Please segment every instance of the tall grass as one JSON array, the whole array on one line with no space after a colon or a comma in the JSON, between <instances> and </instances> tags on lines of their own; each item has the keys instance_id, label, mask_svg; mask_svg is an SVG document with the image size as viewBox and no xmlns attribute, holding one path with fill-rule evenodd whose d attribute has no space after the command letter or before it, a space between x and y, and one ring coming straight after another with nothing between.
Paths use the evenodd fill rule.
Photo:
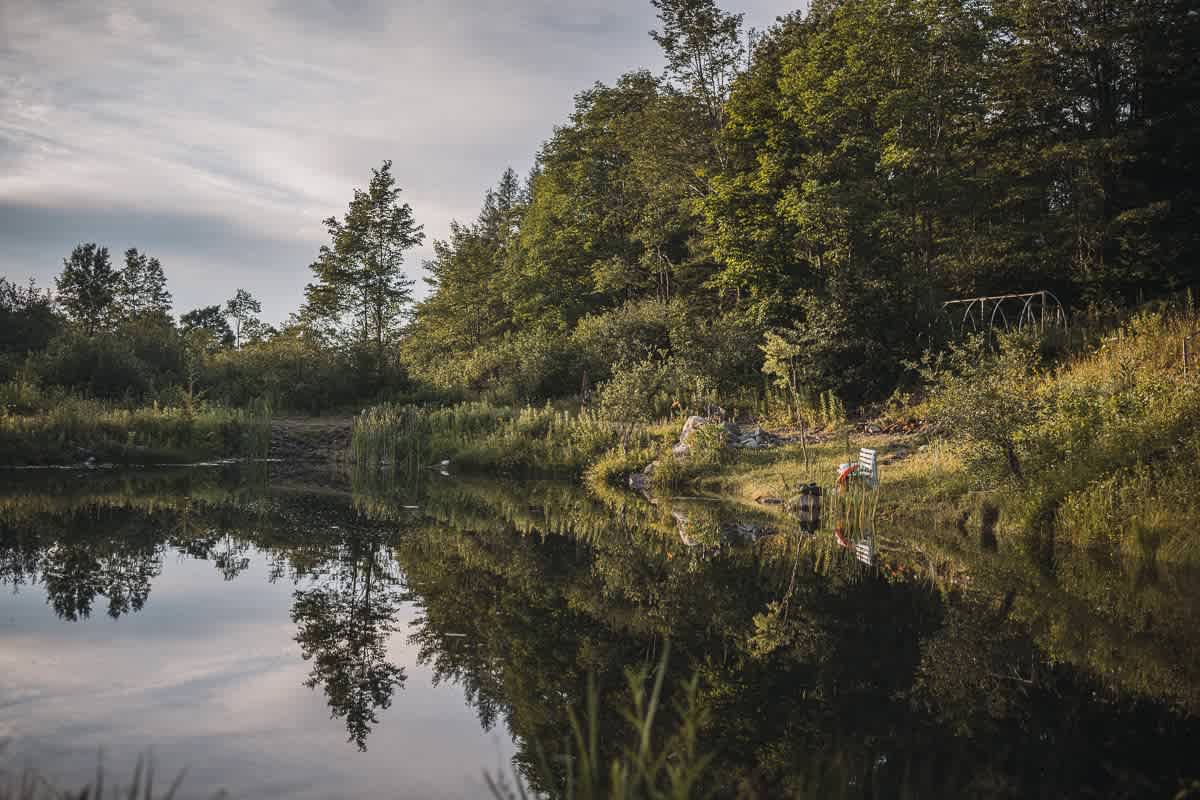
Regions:
<instances>
[{"instance_id":1,"label":"tall grass","mask_svg":"<svg viewBox=\"0 0 1200 800\"><path fill-rule=\"evenodd\" d=\"M935 381L933 412L963 446L967 470L979 485L999 489L1007 519L1017 527L1055 535L1074 544L1147 558L1200 559L1194 536L1200 524L1200 499L1194 490L1200 459L1200 370L1185 371L1180 354L1184 338L1200 328L1194 307L1181 310L1137 313L1086 349L1069 355L1054 366L1046 367L1037 358L1045 343L1005 338L999 355L959 361L959 374ZM990 391L974 391L985 384Z\"/></svg>"},{"instance_id":2,"label":"tall grass","mask_svg":"<svg viewBox=\"0 0 1200 800\"><path fill-rule=\"evenodd\" d=\"M149 757L139 755L132 776L124 786L118 781L107 782L102 764L97 767L95 779L78 791L65 791L56 787L42 775L31 769L26 769L18 774L8 774L0 769L0 800L171 800L177 795L187 772L181 772L169 783L164 791L156 791L154 763ZM225 797L224 791L210 795L214 798Z\"/></svg>"},{"instance_id":3,"label":"tall grass","mask_svg":"<svg viewBox=\"0 0 1200 800\"><path fill-rule=\"evenodd\" d=\"M0 464L57 464L78 462L90 457L100 461L128 463L156 462L236 456L266 457L269 448L271 407L261 400L245 410L194 404L171 407L155 406L128 408L92 400L64 396L45 409L22 414L11 406L0 412Z\"/></svg>"},{"instance_id":4,"label":"tall grass","mask_svg":"<svg viewBox=\"0 0 1200 800\"><path fill-rule=\"evenodd\" d=\"M702 786L712 757L700 749L700 732L706 722L706 711L699 699L699 679L694 677L683 686L682 699L674 709L663 709L662 697L669 647L668 645L654 670L627 671L629 702L622 714L628 725L626 738L620 744L601 740L599 694L593 680L589 680L586 708L582 717L575 708L568 709L570 736L554 755L546 756L546 744L541 742L535 780L555 797L571 800L685 800L712 795ZM547 795L528 791L520 777L515 775L512 787L503 778L487 776L487 782L496 800L523 800ZM671 711L676 723L668 733L661 721L665 711ZM616 755L608 757L601 754L616 750ZM556 769L551 762L556 760L560 766Z\"/></svg>"},{"instance_id":5,"label":"tall grass","mask_svg":"<svg viewBox=\"0 0 1200 800\"><path fill-rule=\"evenodd\" d=\"M1108 547L1127 555L1197 560L1195 532L1200 525L1200 500L1195 491L1200 460L1200 370L1184 371L1179 354L1183 337L1196 330L1199 322L1194 313L1140 314L1103 339L1097 349L1072 359L1051 374L1039 388L1037 421L1020 434L1035 480L1019 494L1019 509L1025 521L1034 526L1050 523L1073 544Z\"/></svg>"},{"instance_id":6,"label":"tall grass","mask_svg":"<svg viewBox=\"0 0 1200 800\"><path fill-rule=\"evenodd\" d=\"M483 402L469 402L443 408L423 408L418 406L385 404L367 409L354 420L351 451L355 463L386 467L407 475L449 459L458 469L495 471L503 473L582 474L585 468L602 454L620 444L630 450L643 446L643 436L636 430L630 439L625 427L606 421L593 412L574 413L549 406L512 408Z\"/></svg>"}]
</instances>

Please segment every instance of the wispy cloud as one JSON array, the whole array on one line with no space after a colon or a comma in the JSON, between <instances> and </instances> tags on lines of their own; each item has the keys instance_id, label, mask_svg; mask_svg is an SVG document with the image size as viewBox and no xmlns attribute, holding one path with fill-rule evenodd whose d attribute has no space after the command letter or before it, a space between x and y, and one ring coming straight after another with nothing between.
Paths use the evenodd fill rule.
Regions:
<instances>
[{"instance_id":1,"label":"wispy cloud","mask_svg":"<svg viewBox=\"0 0 1200 800\"><path fill-rule=\"evenodd\" d=\"M520 0L516 2L329 0L278 0L164 4L153 0L7 0L0 8L0 213L0 274L50 281L71 245L95 238L119 251L134 244L162 257L180 308L217 302L241 285L264 297L270 317L279 319L299 304L309 261L322 240L321 218L338 212L379 161L390 157L406 196L431 237L443 236L451 219L472 216L485 189L508 164L525 171L540 143L569 112L574 93L598 80L611 81L626 70L660 64L653 42L645 34L655 23L649 2ZM747 21L762 27L792 5L753 0ZM414 275L428 248L411 259Z\"/></svg>"}]
</instances>

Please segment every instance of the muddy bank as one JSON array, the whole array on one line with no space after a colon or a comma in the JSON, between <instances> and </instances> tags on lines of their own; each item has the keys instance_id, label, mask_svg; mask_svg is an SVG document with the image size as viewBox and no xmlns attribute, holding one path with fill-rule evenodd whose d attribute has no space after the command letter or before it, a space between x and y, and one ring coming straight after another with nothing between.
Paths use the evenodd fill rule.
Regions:
<instances>
[{"instance_id":1,"label":"muddy bank","mask_svg":"<svg viewBox=\"0 0 1200 800\"><path fill-rule=\"evenodd\" d=\"M286 462L314 462L337 463L348 461L352 427L352 417L288 417L271 420L270 459Z\"/></svg>"}]
</instances>

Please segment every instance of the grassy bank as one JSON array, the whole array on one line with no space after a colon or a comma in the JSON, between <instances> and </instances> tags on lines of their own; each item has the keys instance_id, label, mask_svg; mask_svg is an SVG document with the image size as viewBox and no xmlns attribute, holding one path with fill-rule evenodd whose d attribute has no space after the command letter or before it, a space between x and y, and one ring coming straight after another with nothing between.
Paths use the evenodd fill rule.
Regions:
<instances>
[{"instance_id":1,"label":"grassy bank","mask_svg":"<svg viewBox=\"0 0 1200 800\"><path fill-rule=\"evenodd\" d=\"M635 425L604 419L594 412L575 413L550 407L511 408L472 402L439 409L384 405L366 411L355 421L353 450L356 461L411 471L448 459L456 470L516 474L573 474L594 486L626 486L628 476L654 463L646 484L658 494L702 492L753 503L768 497L786 499L802 483L832 486L838 464L855 459L859 447L872 447L880 452L883 480L873 513L889 524L953 525L988 516L1001 532L1053 532L1062 542L1130 557L1181 562L1196 561L1195 530L1200 527L1200 503L1193 489L1200 460L1200 369L1184 370L1180 356L1183 339L1197 329L1196 314L1189 312L1139 314L1087 346L1065 353L1050 353L1045 342L1013 337L964 344L923 366L922 401L891 409L890 415L926 423L899 434L867 433L878 428L864 419L853 425L832 422L802 438L796 428L782 430L779 446L761 449L731 448L718 426L704 426L692 437L687 457L670 452L679 434L679 419Z\"/></svg>"},{"instance_id":2,"label":"grassy bank","mask_svg":"<svg viewBox=\"0 0 1200 800\"><path fill-rule=\"evenodd\" d=\"M507 474L580 475L590 465L611 452L648 451L652 444L665 439L671 426L632 426L605 420L591 412L577 413L548 406L515 408L480 402L472 402L441 408L386 404L370 408L354 420L351 449L354 461L409 473L449 459L456 470Z\"/></svg>"},{"instance_id":3,"label":"grassy bank","mask_svg":"<svg viewBox=\"0 0 1200 800\"><path fill-rule=\"evenodd\" d=\"M861 447L877 448L882 461L881 516L894 524L954 524L988 515L998 518L1001 531L1051 533L1061 542L1125 557L1195 563L1200 555L1194 532L1200 528L1200 500L1194 490L1200 459L1200 369L1184 370L1180 357L1181 343L1198 325L1193 315L1146 314L1135 317L1089 348L1056 361L1047 359L1034 342L1010 339L995 351L966 347L940 365L927 369L929 399L907 412L932 422L920 432L902 435L864 434L861 427L803 447L795 443L775 450L743 452L694 476L694 485L704 490L750 502L765 495L786 496L789 487L812 480L829 485L837 465Z\"/></svg>"},{"instance_id":4,"label":"grassy bank","mask_svg":"<svg viewBox=\"0 0 1200 800\"><path fill-rule=\"evenodd\" d=\"M4 404L0 411L0 465L61 465L89 461L127 464L179 462L238 456L266 456L269 445L270 409L264 406L243 410L197 404L179 407L143 407L129 408L97 401L68 397L55 400L52 404Z\"/></svg>"}]
</instances>

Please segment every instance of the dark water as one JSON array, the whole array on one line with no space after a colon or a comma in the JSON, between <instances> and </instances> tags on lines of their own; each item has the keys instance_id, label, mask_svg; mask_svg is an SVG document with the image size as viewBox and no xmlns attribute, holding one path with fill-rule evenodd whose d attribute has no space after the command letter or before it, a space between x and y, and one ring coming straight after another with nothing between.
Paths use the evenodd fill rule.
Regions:
<instances>
[{"instance_id":1,"label":"dark water","mask_svg":"<svg viewBox=\"0 0 1200 800\"><path fill-rule=\"evenodd\" d=\"M111 778L130 772L138 755L151 748L160 776L188 769L183 796L201 796L223 787L234 797L486 797L483 773L523 771L542 789L547 779L530 771L539 748L554 756L568 730L567 708L583 706L590 674L599 686L602 747L610 754L627 744L625 671L656 665L669 641L668 708L686 679L697 673L707 714L700 741L711 757L705 779L718 797L1083 796L1173 797L1200 775L1200 574L1064 550L1045 538L999 539L977 526L943 531L860 531L829 520L813 534L794 520L692 500L650 502L628 494L596 498L566 483L445 480L406 490L332 475L268 475L265 468L224 467L145 474L6 474L0 478L0 677L0 767L10 774L30 766L63 789L89 781L101 750Z\"/></svg>"}]
</instances>

